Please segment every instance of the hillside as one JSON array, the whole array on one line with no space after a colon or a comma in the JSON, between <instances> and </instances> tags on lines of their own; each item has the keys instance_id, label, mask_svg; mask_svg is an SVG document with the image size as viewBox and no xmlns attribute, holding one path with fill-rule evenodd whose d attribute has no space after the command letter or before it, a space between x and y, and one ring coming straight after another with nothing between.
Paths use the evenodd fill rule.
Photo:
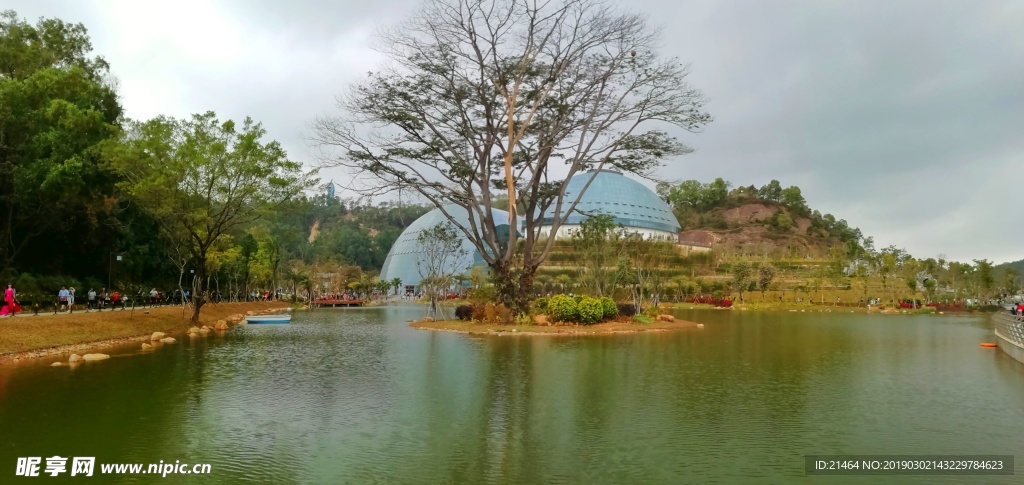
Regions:
<instances>
[{"instance_id":1,"label":"hillside","mask_svg":"<svg viewBox=\"0 0 1024 485\"><path fill-rule=\"evenodd\" d=\"M713 182L704 184L694 180L686 181L676 186L659 185L658 192L672 207L683 229L680 240L698 245L713 244L721 254L754 254L784 258L826 256L833 248L858 249L872 243L871 238L864 238L859 229L850 227L845 221L809 208L798 187L784 188L775 180L760 188L752 186L733 188L730 183L720 178Z\"/></svg>"},{"instance_id":2,"label":"hillside","mask_svg":"<svg viewBox=\"0 0 1024 485\"><path fill-rule=\"evenodd\" d=\"M1018 261L1003 263L993 267L993 274L999 277L1003 276L1007 271L1012 270L1018 279L1024 277L1024 259Z\"/></svg>"}]
</instances>

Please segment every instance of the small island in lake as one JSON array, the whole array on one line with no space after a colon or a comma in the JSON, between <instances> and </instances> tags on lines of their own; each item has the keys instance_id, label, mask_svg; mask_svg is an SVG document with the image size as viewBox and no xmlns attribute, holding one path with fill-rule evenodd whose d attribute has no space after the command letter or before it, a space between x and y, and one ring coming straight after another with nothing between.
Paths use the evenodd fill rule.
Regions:
<instances>
[{"instance_id":1,"label":"small island in lake","mask_svg":"<svg viewBox=\"0 0 1024 485\"><path fill-rule=\"evenodd\" d=\"M443 331L476 335L506 335L510 334L532 336L560 335L564 336L589 335L604 335L630 333L655 332L670 331L694 328L702 328L703 324L688 321L678 320L667 321L659 320L647 324L632 321L618 320L599 323L591 325L507 325L482 323L473 321L453 320L442 320L436 321L427 319L412 323L411 327L423 330Z\"/></svg>"}]
</instances>

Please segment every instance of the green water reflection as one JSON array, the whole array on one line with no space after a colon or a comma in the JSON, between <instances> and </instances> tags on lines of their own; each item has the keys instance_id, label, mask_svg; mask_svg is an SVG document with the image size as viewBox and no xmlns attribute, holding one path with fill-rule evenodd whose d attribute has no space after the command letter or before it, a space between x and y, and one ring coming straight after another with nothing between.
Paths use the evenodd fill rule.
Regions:
<instances>
[{"instance_id":1,"label":"green water reflection","mask_svg":"<svg viewBox=\"0 0 1024 485\"><path fill-rule=\"evenodd\" d=\"M222 338L186 341L146 354L127 355L71 369L32 365L0 369L0 474L13 476L17 456L96 456L99 463L176 461L212 464L212 475L163 477L161 483L706 483L769 483L826 481L830 483L963 482L955 477L804 477L804 454L1011 454L1024 457L1024 367L997 351L978 348L992 333L985 317L683 311L677 315L707 324L704 330L585 338L475 337L411 330L404 321L421 313L416 307L300 312L291 326L241 326ZM1007 476L979 478L986 483L1020 483ZM96 483L120 481L109 476L89 479Z\"/></svg>"}]
</instances>

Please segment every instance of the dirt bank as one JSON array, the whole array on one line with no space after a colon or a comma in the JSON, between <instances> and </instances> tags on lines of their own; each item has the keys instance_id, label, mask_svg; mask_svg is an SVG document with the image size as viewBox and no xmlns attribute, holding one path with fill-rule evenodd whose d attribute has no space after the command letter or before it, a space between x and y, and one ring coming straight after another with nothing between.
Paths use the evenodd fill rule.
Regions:
<instances>
[{"instance_id":1,"label":"dirt bank","mask_svg":"<svg viewBox=\"0 0 1024 485\"><path fill-rule=\"evenodd\" d=\"M22 315L12 318L0 318L0 364L30 359L117 345L133 341L147 340L153 332L164 332L170 334L184 332L191 324L189 311L182 317L182 307L167 306L155 308L135 308L134 312L127 310L30 315ZM245 302L210 304L203 307L199 325L210 324L236 314L244 314L249 311L264 312L289 307L287 302Z\"/></svg>"}]
</instances>

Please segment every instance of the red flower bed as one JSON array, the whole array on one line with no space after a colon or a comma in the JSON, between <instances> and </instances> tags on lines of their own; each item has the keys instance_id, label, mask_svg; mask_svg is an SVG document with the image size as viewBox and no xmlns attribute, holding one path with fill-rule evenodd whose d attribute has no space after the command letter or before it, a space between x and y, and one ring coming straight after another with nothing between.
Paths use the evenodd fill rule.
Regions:
<instances>
[{"instance_id":1,"label":"red flower bed","mask_svg":"<svg viewBox=\"0 0 1024 485\"><path fill-rule=\"evenodd\" d=\"M717 307L731 307L733 303L730 299L724 298L718 298L711 296L705 296L700 296L692 297L686 300L688 303L707 304L713 305Z\"/></svg>"}]
</instances>

